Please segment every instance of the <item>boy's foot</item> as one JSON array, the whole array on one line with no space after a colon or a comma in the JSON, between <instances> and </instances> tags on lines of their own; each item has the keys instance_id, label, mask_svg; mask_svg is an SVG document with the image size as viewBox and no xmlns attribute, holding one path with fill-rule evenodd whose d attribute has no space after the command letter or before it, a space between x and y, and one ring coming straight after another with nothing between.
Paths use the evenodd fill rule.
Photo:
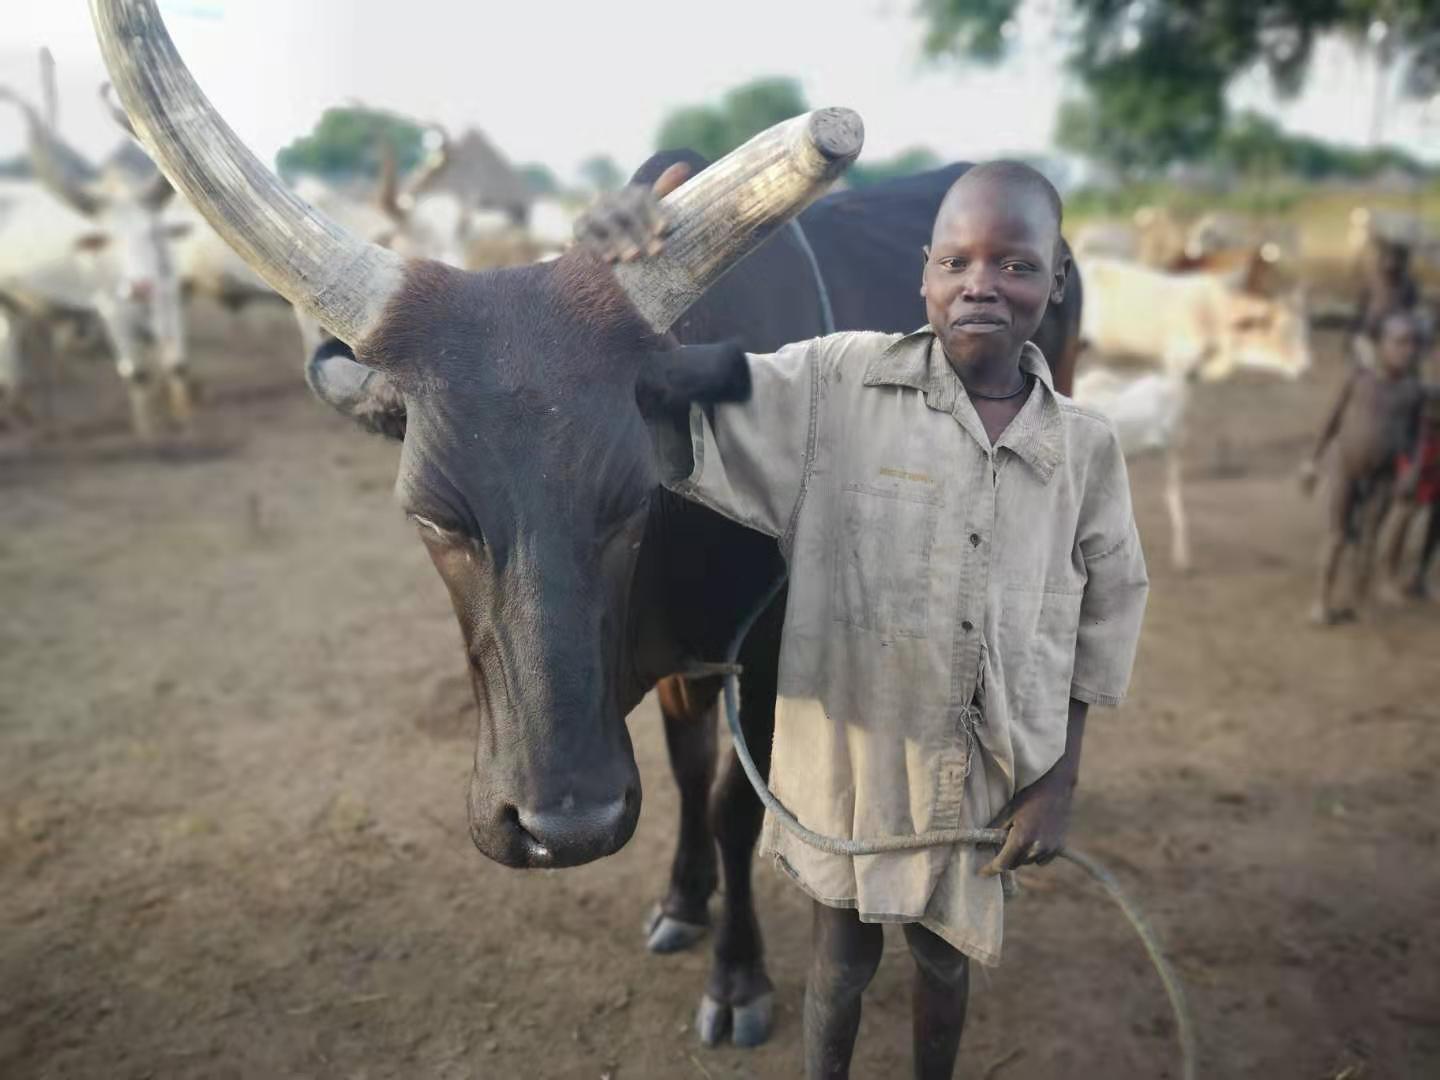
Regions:
<instances>
[{"instance_id":1,"label":"boy's foot","mask_svg":"<svg viewBox=\"0 0 1440 1080\"><path fill-rule=\"evenodd\" d=\"M1396 581L1388 580L1383 582L1378 586L1377 595L1380 602L1387 606L1401 606L1407 601L1406 591Z\"/></svg>"},{"instance_id":2,"label":"boy's foot","mask_svg":"<svg viewBox=\"0 0 1440 1080\"><path fill-rule=\"evenodd\" d=\"M1343 623L1356 621L1357 615L1353 608L1335 609L1316 604L1311 610L1309 618L1314 625L1325 627L1334 626Z\"/></svg>"}]
</instances>

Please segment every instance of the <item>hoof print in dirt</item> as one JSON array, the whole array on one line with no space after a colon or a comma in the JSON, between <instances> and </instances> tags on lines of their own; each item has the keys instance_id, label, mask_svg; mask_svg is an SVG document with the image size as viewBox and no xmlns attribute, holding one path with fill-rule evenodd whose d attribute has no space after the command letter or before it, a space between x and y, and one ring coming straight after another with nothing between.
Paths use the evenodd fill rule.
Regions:
<instances>
[{"instance_id":1,"label":"hoof print in dirt","mask_svg":"<svg viewBox=\"0 0 1440 1080\"><path fill-rule=\"evenodd\" d=\"M740 1048L755 1048L768 1041L773 1025L773 993L765 993L749 1003L733 1006L718 1001L708 994L703 997L696 1016L696 1029L703 1044L710 1047L717 1046L728 1037L733 1045Z\"/></svg>"},{"instance_id":2,"label":"hoof print in dirt","mask_svg":"<svg viewBox=\"0 0 1440 1080\"><path fill-rule=\"evenodd\" d=\"M708 929L708 924L684 921L664 914L658 903L652 910L646 922L645 931L647 939L646 945L649 952L660 955L688 950L703 939Z\"/></svg>"}]
</instances>

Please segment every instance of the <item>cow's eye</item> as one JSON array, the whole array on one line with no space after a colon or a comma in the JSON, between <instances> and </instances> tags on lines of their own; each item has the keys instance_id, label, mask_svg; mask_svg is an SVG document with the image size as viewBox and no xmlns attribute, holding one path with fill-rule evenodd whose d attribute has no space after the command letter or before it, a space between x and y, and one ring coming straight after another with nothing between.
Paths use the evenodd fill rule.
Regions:
<instances>
[{"instance_id":1,"label":"cow's eye","mask_svg":"<svg viewBox=\"0 0 1440 1080\"><path fill-rule=\"evenodd\" d=\"M466 539L460 530L450 527L447 523L438 522L420 514L408 513L408 517L417 527L423 538L453 543Z\"/></svg>"}]
</instances>

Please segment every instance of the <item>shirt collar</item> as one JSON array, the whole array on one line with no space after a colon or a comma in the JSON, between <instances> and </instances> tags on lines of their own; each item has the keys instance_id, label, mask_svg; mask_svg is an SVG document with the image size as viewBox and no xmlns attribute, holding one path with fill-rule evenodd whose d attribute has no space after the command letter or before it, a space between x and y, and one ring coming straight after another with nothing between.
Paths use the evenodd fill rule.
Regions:
<instances>
[{"instance_id":1,"label":"shirt collar","mask_svg":"<svg viewBox=\"0 0 1440 1080\"><path fill-rule=\"evenodd\" d=\"M945 357L937 335L928 324L897 340L868 364L863 379L864 386L904 386L923 392L929 407L950 414L987 448L989 443L964 387ZM1009 448L1035 471L1043 483L1047 483L1061 459L1062 418L1051 372L1041 351L1029 341L1021 349L1020 370L1036 377L1037 385L1026 404L996 442L995 449Z\"/></svg>"}]
</instances>

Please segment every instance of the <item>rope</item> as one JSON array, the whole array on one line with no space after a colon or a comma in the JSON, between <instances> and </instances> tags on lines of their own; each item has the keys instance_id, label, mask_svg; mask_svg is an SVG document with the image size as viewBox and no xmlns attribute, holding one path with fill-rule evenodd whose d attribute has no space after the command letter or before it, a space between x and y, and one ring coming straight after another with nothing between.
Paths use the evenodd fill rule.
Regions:
<instances>
[{"instance_id":1,"label":"rope","mask_svg":"<svg viewBox=\"0 0 1440 1080\"><path fill-rule=\"evenodd\" d=\"M738 697L739 652L755 623L783 589L787 576L782 574L740 625L728 649L723 664L714 666L724 671L723 693L727 724L740 765L760 801L776 820L804 843L828 854L856 856L960 844L1000 847L1006 839L1005 829L938 829L917 835L881 837L867 840L848 840L827 836L808 828L774 795L753 761L740 723ZM1061 848L1056 854L1082 869L1099 884L1122 911L1136 933L1164 987L1176 1022L1183 1080L1196 1080L1197 1046L1193 1022L1183 987L1161 948L1153 929L1110 871L1090 855L1073 848Z\"/></svg>"}]
</instances>

